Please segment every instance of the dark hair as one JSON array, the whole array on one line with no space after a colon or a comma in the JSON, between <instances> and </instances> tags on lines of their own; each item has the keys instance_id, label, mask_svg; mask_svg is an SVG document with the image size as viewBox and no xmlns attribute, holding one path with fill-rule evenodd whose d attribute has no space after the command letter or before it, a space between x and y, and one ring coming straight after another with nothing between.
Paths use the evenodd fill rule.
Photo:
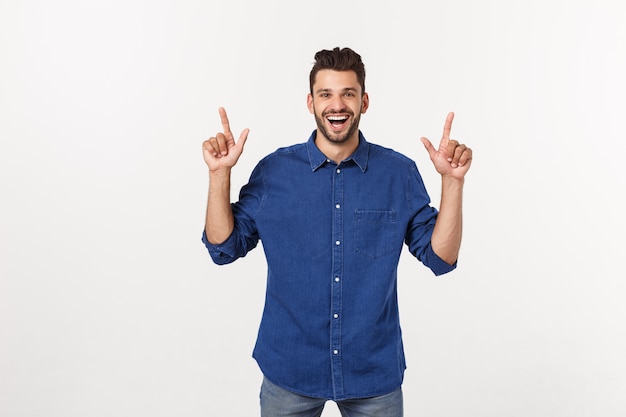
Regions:
<instances>
[{"instance_id":1,"label":"dark hair","mask_svg":"<svg viewBox=\"0 0 626 417\"><path fill-rule=\"evenodd\" d=\"M310 73L310 91L313 95L313 87L318 71L327 69L337 71L353 71L357 74L357 79L361 86L363 95L365 92L365 68L360 55L351 49L335 47L333 50L321 50L316 53L314 57L315 61Z\"/></svg>"}]
</instances>

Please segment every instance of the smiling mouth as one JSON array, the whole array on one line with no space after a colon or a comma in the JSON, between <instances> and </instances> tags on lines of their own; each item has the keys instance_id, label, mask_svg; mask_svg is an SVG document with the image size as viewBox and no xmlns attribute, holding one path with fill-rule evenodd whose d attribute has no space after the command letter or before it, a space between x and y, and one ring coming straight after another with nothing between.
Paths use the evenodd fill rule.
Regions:
<instances>
[{"instance_id":1,"label":"smiling mouth","mask_svg":"<svg viewBox=\"0 0 626 417\"><path fill-rule=\"evenodd\" d=\"M331 125L335 128L339 128L343 126L349 118L349 117L345 115L341 116L337 115L330 115L332 116L327 116L326 118Z\"/></svg>"}]
</instances>

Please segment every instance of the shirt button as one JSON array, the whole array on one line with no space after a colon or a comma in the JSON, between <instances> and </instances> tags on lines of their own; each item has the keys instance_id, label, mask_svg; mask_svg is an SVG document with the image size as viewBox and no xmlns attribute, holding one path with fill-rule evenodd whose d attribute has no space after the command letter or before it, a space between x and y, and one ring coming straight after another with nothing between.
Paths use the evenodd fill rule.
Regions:
<instances>
[{"instance_id":1,"label":"shirt button","mask_svg":"<svg viewBox=\"0 0 626 417\"><path fill-rule=\"evenodd\" d=\"M340 280L340 278L339 277L335 277L335 282L339 282Z\"/></svg>"},{"instance_id":2,"label":"shirt button","mask_svg":"<svg viewBox=\"0 0 626 417\"><path fill-rule=\"evenodd\" d=\"M336 320L339 316L336 312L333 316Z\"/></svg>"},{"instance_id":3,"label":"shirt button","mask_svg":"<svg viewBox=\"0 0 626 417\"><path fill-rule=\"evenodd\" d=\"M339 241L337 241L335 242L337 246L341 244L341 242Z\"/></svg>"},{"instance_id":4,"label":"shirt button","mask_svg":"<svg viewBox=\"0 0 626 417\"><path fill-rule=\"evenodd\" d=\"M339 352L336 348L334 351L333 349L333 354L336 355L338 355Z\"/></svg>"},{"instance_id":5,"label":"shirt button","mask_svg":"<svg viewBox=\"0 0 626 417\"><path fill-rule=\"evenodd\" d=\"M341 171L341 169L337 169L336 172L338 175Z\"/></svg>"},{"instance_id":6,"label":"shirt button","mask_svg":"<svg viewBox=\"0 0 626 417\"><path fill-rule=\"evenodd\" d=\"M336 204L335 208L336 207L338 210L340 208L340 204Z\"/></svg>"}]
</instances>

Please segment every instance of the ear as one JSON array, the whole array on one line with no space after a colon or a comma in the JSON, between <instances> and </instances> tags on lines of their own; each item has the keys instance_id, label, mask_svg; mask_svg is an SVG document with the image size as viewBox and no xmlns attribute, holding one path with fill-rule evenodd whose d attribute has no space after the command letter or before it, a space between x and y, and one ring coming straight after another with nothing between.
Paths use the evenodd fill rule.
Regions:
<instances>
[{"instance_id":1,"label":"ear","mask_svg":"<svg viewBox=\"0 0 626 417\"><path fill-rule=\"evenodd\" d=\"M313 98L311 94L309 93L307 96L307 106L311 114L314 114L314 109Z\"/></svg>"},{"instance_id":2,"label":"ear","mask_svg":"<svg viewBox=\"0 0 626 417\"><path fill-rule=\"evenodd\" d=\"M365 114L369 106L369 97L368 93L364 93L362 99L361 114Z\"/></svg>"}]
</instances>

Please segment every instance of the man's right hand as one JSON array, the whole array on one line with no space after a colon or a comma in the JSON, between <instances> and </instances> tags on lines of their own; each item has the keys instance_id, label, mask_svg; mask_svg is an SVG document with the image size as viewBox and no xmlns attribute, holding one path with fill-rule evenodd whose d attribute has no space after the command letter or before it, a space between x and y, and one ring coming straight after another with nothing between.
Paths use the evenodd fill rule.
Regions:
<instances>
[{"instance_id":1,"label":"man's right hand","mask_svg":"<svg viewBox=\"0 0 626 417\"><path fill-rule=\"evenodd\" d=\"M217 171L223 169L230 169L236 164L241 154L249 132L247 128L242 131L238 140L236 143L230 128L228 117L224 108L220 106L219 110L223 131L218 133L214 136L203 142L202 146L204 159L210 171Z\"/></svg>"}]
</instances>

